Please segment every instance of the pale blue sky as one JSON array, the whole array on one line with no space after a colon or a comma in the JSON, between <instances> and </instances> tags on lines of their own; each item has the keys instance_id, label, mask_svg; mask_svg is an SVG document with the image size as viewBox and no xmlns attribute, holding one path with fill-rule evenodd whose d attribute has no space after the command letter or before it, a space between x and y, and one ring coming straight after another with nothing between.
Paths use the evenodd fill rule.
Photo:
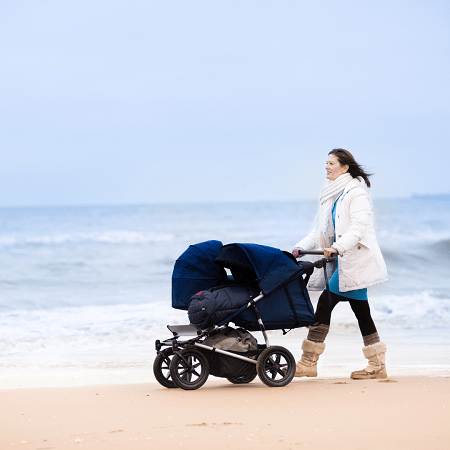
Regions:
<instances>
[{"instance_id":1,"label":"pale blue sky","mask_svg":"<svg viewBox=\"0 0 450 450\"><path fill-rule=\"evenodd\" d=\"M375 175L372 192L375 198L407 196L414 194L450 193L449 168L450 116L450 1L446 0L316 1L212 0L128 1L94 0L18 0L0 3L0 206L78 205L158 202L316 199L325 181L324 164L328 151L335 147L346 148Z\"/></svg>"}]
</instances>

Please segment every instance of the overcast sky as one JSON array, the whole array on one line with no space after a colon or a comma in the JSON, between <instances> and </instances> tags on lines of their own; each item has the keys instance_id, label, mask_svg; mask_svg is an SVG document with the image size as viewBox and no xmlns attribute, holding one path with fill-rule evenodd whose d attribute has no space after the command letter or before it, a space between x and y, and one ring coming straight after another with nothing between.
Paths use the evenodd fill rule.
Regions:
<instances>
[{"instance_id":1,"label":"overcast sky","mask_svg":"<svg viewBox=\"0 0 450 450\"><path fill-rule=\"evenodd\" d=\"M450 193L450 4L448 0L309 1L219 0L122 0L17 0L0 2L0 206L82 205L126 203L279 200L316 199L325 181L324 165L328 151L336 147L346 148L370 171L374 172L372 194L375 198Z\"/></svg>"}]
</instances>

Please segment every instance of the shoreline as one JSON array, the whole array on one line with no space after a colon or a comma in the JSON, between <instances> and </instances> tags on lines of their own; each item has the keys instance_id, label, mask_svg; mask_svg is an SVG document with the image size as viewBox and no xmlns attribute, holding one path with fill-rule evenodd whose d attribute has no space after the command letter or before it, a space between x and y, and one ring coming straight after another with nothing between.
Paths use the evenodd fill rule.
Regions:
<instances>
[{"instance_id":1,"label":"shoreline","mask_svg":"<svg viewBox=\"0 0 450 450\"><path fill-rule=\"evenodd\" d=\"M78 449L83 446L99 449L121 448L126 449L170 448L197 449L199 445L212 445L218 449L331 448L341 450L406 448L417 450L430 447L439 450L448 448L450 412L450 377L399 376L380 380L352 380L348 378L323 378L295 379L285 388L269 388L257 379L248 385L233 385L224 380L213 378L198 390L166 389L156 383L55 388L14 389L0 391L2 430L0 434L0 449L18 445L23 449L50 448Z\"/></svg>"},{"instance_id":2,"label":"shoreline","mask_svg":"<svg viewBox=\"0 0 450 450\"><path fill-rule=\"evenodd\" d=\"M32 359L6 356L0 362L0 390L35 388L50 388L151 383L157 383L153 375L153 362L157 354L151 342L144 345L132 346L128 343L122 348L104 349L100 356L96 350L92 355L88 353L72 354L63 358L43 354ZM446 329L435 330L393 329L380 324L378 328L383 341L387 344L387 368L388 376L418 376L441 377L450 376L450 332ZM367 365L362 350L363 344L357 325L350 327L335 327L331 329L326 341L326 348L318 363L318 373L320 378L347 378L352 371L361 369ZM280 345L290 350L297 361L302 354L301 345L308 332L306 328L299 328L283 336L280 331L268 332L271 345ZM220 379L212 376L206 381L206 385ZM263 342L262 338L255 332L258 342Z\"/></svg>"},{"instance_id":3,"label":"shoreline","mask_svg":"<svg viewBox=\"0 0 450 450\"><path fill-rule=\"evenodd\" d=\"M92 368L72 368L68 367L50 368L41 368L37 370L26 370L15 368L3 368L0 375L0 392L14 390L45 389L63 389L80 388L92 386L104 387L121 385L126 386L135 384L160 386L153 374L152 363L142 367ZM450 378L450 364L441 365L403 366L388 365L388 378L407 377ZM316 378L325 381L335 379L350 380L349 376L352 371L361 369L368 365L363 361L358 365L345 363L326 366L319 364L318 368L319 376ZM227 383L226 379L210 375L204 386L208 387L220 383ZM255 382L260 380L256 378Z\"/></svg>"}]
</instances>

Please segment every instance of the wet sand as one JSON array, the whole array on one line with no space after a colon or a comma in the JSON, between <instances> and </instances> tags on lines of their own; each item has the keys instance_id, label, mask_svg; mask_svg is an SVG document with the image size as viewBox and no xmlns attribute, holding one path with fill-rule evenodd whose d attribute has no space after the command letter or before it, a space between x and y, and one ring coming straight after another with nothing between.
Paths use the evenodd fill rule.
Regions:
<instances>
[{"instance_id":1,"label":"wet sand","mask_svg":"<svg viewBox=\"0 0 450 450\"><path fill-rule=\"evenodd\" d=\"M0 448L43 449L78 449L82 447L98 449L196 449L206 446L218 449L381 449L448 449L450 436L450 377L399 376L381 380L358 381L344 378L295 379L285 388L268 388L257 379L247 385L232 385L225 380L210 377L204 386L194 391L164 388L157 383L54 388L12 389L0 391L1 417Z\"/></svg>"}]
</instances>

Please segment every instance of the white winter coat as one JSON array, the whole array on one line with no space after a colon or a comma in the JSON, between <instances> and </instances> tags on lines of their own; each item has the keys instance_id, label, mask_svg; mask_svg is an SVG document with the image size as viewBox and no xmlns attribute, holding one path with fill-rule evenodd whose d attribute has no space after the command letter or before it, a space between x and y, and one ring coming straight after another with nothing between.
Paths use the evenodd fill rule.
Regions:
<instances>
[{"instance_id":1,"label":"white winter coat","mask_svg":"<svg viewBox=\"0 0 450 450\"><path fill-rule=\"evenodd\" d=\"M338 251L339 291L344 292L369 287L387 281L387 269L375 235L373 224L373 205L368 193L359 179L353 178L346 186L336 205L335 227L336 241L332 246ZM319 249L319 239L316 226L303 240L296 244L295 248L307 250ZM315 270L308 285L311 290L322 290L325 284L322 270Z\"/></svg>"}]
</instances>

